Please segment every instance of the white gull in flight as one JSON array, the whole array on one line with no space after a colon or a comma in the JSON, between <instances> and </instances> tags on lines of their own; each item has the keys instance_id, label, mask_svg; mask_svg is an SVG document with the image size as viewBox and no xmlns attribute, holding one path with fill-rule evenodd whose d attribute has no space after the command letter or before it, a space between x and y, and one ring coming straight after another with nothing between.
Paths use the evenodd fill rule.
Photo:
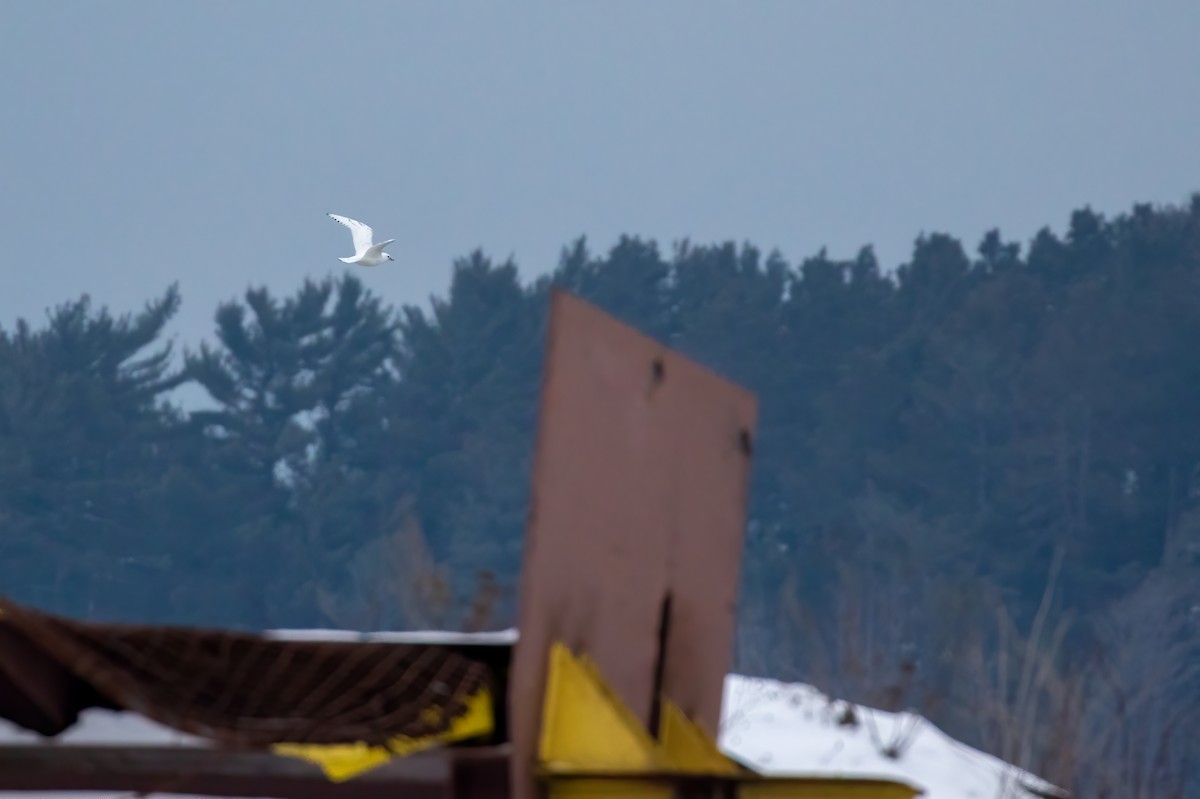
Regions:
<instances>
[{"instance_id":1,"label":"white gull in flight","mask_svg":"<svg viewBox=\"0 0 1200 799\"><path fill-rule=\"evenodd\" d=\"M329 217L350 229L354 248L354 255L350 257L340 257L339 260L348 264L355 264L367 267L375 266L387 261L395 260L390 254L383 252L383 248L396 240L389 239L377 244L373 243L373 233L372 228L361 222L347 217L329 213Z\"/></svg>"}]
</instances>

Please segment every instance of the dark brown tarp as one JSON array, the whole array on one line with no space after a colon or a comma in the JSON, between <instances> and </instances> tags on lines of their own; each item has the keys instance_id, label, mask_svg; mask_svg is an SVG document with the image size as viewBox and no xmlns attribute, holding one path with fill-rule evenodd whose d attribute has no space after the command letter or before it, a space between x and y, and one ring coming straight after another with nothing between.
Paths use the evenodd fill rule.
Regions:
<instances>
[{"instance_id":1,"label":"dark brown tarp","mask_svg":"<svg viewBox=\"0 0 1200 799\"><path fill-rule=\"evenodd\" d=\"M237 632L164 626L87 623L39 612L0 597L0 717L47 736L69 729L83 709L99 707L134 711L167 726L230 746L260 747L283 742L328 744L361 741L381 746L395 736L422 737L444 732L467 708L467 699L484 689L495 690L488 666L448 647L416 644L279 641Z\"/></svg>"}]
</instances>

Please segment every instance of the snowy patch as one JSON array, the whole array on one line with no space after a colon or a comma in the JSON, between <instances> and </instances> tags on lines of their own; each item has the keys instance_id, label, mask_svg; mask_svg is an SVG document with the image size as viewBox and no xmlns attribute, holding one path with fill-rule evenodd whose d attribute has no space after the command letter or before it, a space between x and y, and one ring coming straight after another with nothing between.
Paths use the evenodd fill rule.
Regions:
<instances>
[{"instance_id":1,"label":"snowy patch","mask_svg":"<svg viewBox=\"0 0 1200 799\"><path fill-rule=\"evenodd\" d=\"M209 741L157 723L137 713L92 708L82 712L77 722L63 733L52 738L47 738L0 719L0 745L95 746L209 746Z\"/></svg>"},{"instance_id":2,"label":"snowy patch","mask_svg":"<svg viewBox=\"0 0 1200 799\"><path fill-rule=\"evenodd\" d=\"M1031 799L1041 793L1056 795L1060 790L1043 780L994 757L952 739L922 717L907 713L891 713L835 700L810 685L731 675L725 681L720 748L728 755L767 775L884 778L904 782L924 790L923 799Z\"/></svg>"},{"instance_id":3,"label":"snowy patch","mask_svg":"<svg viewBox=\"0 0 1200 799\"><path fill-rule=\"evenodd\" d=\"M278 640L339 642L371 642L401 644L469 645L513 646L517 639L517 631L513 629L487 632L465 633L437 631L383 632L359 632L331 629L280 629L264 632L265 637Z\"/></svg>"}]
</instances>

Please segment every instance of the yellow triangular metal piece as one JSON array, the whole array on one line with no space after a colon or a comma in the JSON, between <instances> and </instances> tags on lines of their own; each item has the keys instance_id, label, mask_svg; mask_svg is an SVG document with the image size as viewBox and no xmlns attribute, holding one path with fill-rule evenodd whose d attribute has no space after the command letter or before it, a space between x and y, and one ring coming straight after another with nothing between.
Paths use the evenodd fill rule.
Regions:
<instances>
[{"instance_id":1,"label":"yellow triangular metal piece","mask_svg":"<svg viewBox=\"0 0 1200 799\"><path fill-rule=\"evenodd\" d=\"M585 656L575 657L565 645L557 643L551 647L538 757L546 771L558 773L627 773L670 772L712 775L735 775L742 772L738 765L723 755L708 734L688 718L678 706L666 699L662 701L660 739L656 740L607 684L592 661Z\"/></svg>"},{"instance_id":2,"label":"yellow triangular metal piece","mask_svg":"<svg viewBox=\"0 0 1200 799\"><path fill-rule=\"evenodd\" d=\"M690 719L677 705L663 697L661 703L660 748L665 767L676 771L707 774L736 775L743 771L734 761L722 754L717 745L707 733Z\"/></svg>"},{"instance_id":3,"label":"yellow triangular metal piece","mask_svg":"<svg viewBox=\"0 0 1200 799\"><path fill-rule=\"evenodd\" d=\"M562 772L584 770L588 772L636 772L653 770L657 764L656 743L633 714L602 680L594 664L585 657L576 658L565 645L556 642L551 648L548 675L539 744L539 759L546 770Z\"/></svg>"},{"instance_id":4,"label":"yellow triangular metal piece","mask_svg":"<svg viewBox=\"0 0 1200 799\"><path fill-rule=\"evenodd\" d=\"M414 738L398 736L389 740L388 747L370 746L365 743L334 744L328 745L283 743L270 747L275 754L302 759L317 764L332 782L342 782L383 764L395 757L402 757L440 745L486 735L494 729L494 716L491 692L484 688L467 699L467 712L451 721L449 728L441 734ZM429 708L428 714L440 712L438 708Z\"/></svg>"}]
</instances>

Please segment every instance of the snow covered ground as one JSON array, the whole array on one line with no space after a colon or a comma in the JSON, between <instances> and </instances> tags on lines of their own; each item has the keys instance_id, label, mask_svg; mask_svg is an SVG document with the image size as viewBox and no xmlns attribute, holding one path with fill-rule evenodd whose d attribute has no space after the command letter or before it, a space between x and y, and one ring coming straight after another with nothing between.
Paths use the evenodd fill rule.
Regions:
<instances>
[{"instance_id":1,"label":"snow covered ground","mask_svg":"<svg viewBox=\"0 0 1200 799\"><path fill-rule=\"evenodd\" d=\"M726 754L759 771L767 774L890 778L923 789L923 799L1030 799L1038 795L1059 796L1058 789L1037 777L953 739L921 717L906 713L894 714L834 700L810 685L731 675L726 679L720 745Z\"/></svg>"},{"instance_id":2,"label":"snow covered ground","mask_svg":"<svg viewBox=\"0 0 1200 799\"><path fill-rule=\"evenodd\" d=\"M832 699L810 685L731 675L726 679L720 746L728 755L763 773L786 775L876 777L896 779L924 790L924 799L1033 799L1032 789L1053 797L1058 790L1034 776L950 738L918 715L886 713ZM0 720L0 745L43 742L49 745L207 745L201 739L167 728L134 714L92 709L83 713L78 724L52 742ZM331 631L278 631L272 634L280 638L331 638ZM0 793L0 799L50 799L60 794ZM516 635L507 631L473 643L509 644ZM102 793L75 793L76 799L127 798L128 794ZM441 640L441 634L405 634L391 637L407 640Z\"/></svg>"}]
</instances>

